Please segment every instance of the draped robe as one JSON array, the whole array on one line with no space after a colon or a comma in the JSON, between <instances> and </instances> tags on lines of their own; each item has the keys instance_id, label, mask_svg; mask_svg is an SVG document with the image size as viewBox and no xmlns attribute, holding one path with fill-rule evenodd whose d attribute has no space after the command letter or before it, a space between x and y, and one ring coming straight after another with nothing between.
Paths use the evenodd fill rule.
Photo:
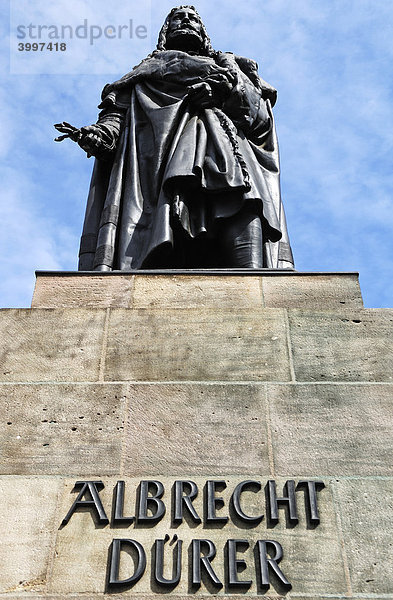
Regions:
<instances>
[{"instance_id":1,"label":"draped robe","mask_svg":"<svg viewBox=\"0 0 393 600\"><path fill-rule=\"evenodd\" d=\"M154 53L121 79L105 87L102 94L101 111L97 122L107 143L102 156L95 161L81 242L79 270L133 270L165 265L166 252L172 248L179 228L191 238L214 236L216 220L232 217L246 205L252 205L262 220L264 241L264 268L294 268L280 193L278 149L272 110L276 97L276 91L258 76L256 62L227 53L217 53L213 56L198 56L175 50L168 50ZM213 108L197 108L188 101L188 87L203 81L209 82L218 100Z\"/></svg>"}]
</instances>

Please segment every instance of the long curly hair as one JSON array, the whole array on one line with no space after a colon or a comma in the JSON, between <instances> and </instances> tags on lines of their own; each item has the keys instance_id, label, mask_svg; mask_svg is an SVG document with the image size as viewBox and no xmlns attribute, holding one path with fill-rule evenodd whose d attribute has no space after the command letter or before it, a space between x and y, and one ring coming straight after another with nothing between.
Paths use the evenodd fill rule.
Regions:
<instances>
[{"instance_id":1,"label":"long curly hair","mask_svg":"<svg viewBox=\"0 0 393 600\"><path fill-rule=\"evenodd\" d=\"M188 9L193 10L196 14L199 20L201 26L202 46L200 50L200 54L208 56L213 56L215 52L212 47L210 39L207 33L206 29L200 16L194 6L190 5L181 5L173 8L167 16L158 36L157 50L162 51L166 50L167 34L168 29L170 21L173 15L177 10L184 9Z\"/></svg>"}]
</instances>

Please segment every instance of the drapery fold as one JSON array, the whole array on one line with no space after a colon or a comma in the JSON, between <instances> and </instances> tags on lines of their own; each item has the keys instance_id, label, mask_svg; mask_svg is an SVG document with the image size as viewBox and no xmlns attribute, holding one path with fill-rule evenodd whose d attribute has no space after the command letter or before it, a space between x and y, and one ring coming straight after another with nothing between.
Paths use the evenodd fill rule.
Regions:
<instances>
[{"instance_id":1,"label":"drapery fold","mask_svg":"<svg viewBox=\"0 0 393 600\"><path fill-rule=\"evenodd\" d=\"M112 134L117 137L116 152L108 161L96 160L91 183L80 252L79 270L129 270L154 267L154 256L173 247L174 231L178 226L192 238L204 235L213 236L217 220L233 216L247 203L253 203L262 219L265 243L264 266L269 268L292 267L293 263L280 193L278 148L271 105L275 91L262 80L257 86L240 67L242 59L228 53L215 60L211 57L192 56L179 51L165 51L144 61L124 78L104 88L101 114L97 124L105 123L106 131L110 131L111 119L116 121ZM218 107L196 109L187 101L187 88L194 83L224 78L230 64L230 76L225 82L229 91ZM123 121L119 136L119 117ZM216 62L225 63L225 68Z\"/></svg>"}]
</instances>

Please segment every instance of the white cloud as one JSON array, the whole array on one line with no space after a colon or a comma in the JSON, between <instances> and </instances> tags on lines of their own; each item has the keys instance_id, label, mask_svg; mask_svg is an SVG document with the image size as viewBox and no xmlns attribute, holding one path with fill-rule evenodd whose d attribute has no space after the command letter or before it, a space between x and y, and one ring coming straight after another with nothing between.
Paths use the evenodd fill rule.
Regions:
<instances>
[{"instance_id":1,"label":"white cloud","mask_svg":"<svg viewBox=\"0 0 393 600\"><path fill-rule=\"evenodd\" d=\"M60 225L40 211L44 207L37 201L38 185L23 174L20 170L3 168L1 173L2 183L2 234L0 238L1 276L0 289L0 301L3 306L12 300L9 305L14 306L29 306L31 299L34 277L34 271L41 265L50 270L57 270L62 269L64 264L71 264L74 260L77 237L71 229Z\"/></svg>"}]
</instances>

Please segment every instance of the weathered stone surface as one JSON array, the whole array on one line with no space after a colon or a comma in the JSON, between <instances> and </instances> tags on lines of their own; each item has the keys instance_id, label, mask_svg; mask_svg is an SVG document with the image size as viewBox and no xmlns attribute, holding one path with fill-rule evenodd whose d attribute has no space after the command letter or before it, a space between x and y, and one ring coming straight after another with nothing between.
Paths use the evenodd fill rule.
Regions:
<instances>
[{"instance_id":1,"label":"weathered stone surface","mask_svg":"<svg viewBox=\"0 0 393 600\"><path fill-rule=\"evenodd\" d=\"M313 475L317 473L328 475L393 475L393 467L391 458L393 454L392 385L386 384L314 384L277 385L267 384L267 395L270 406L274 463L276 474Z\"/></svg>"},{"instance_id":2,"label":"weathered stone surface","mask_svg":"<svg viewBox=\"0 0 393 600\"><path fill-rule=\"evenodd\" d=\"M37 275L36 283L32 301L32 308L57 308L66 307L71 308L90 307L94 308L115 307L122 307L126 308L130 306L134 275L126 275L107 276L99 275L87 275L75 273L75 275L54 274L49 276L45 275Z\"/></svg>"},{"instance_id":3,"label":"weathered stone surface","mask_svg":"<svg viewBox=\"0 0 393 600\"><path fill-rule=\"evenodd\" d=\"M291 272L284 273L272 272L262 272L250 274L228 274L219 270L216 274L205 274L201 271L192 275L170 272L163 274L145 273L125 274L38 272L32 303L33 308L72 307L155 308L250 308L265 306L274 308L316 308L321 309L363 306L357 273L328 273L324 274Z\"/></svg>"},{"instance_id":4,"label":"weathered stone surface","mask_svg":"<svg viewBox=\"0 0 393 600\"><path fill-rule=\"evenodd\" d=\"M296 380L303 381L393 381L393 346L391 342L393 334L393 309L376 309L352 310L347 309L337 312L316 312L296 310L289 311L290 334Z\"/></svg>"},{"instance_id":5,"label":"weathered stone surface","mask_svg":"<svg viewBox=\"0 0 393 600\"><path fill-rule=\"evenodd\" d=\"M229 538L249 540L250 548L243 554L248 567L239 577L243 579L250 578L253 582L246 595L251 597L257 593L253 548L257 539L273 539L282 544L284 557L280 565L297 594L320 595L328 588L330 594L344 595L347 590L331 493L329 487L320 493L319 502L321 525L313 530L307 528L303 503L299 500L299 524L293 529L286 529L284 511L280 511L280 522L274 529L267 528L265 520L252 529L237 525L231 520L225 524L204 529L203 524L190 526L186 521L176 527L171 523L170 492L174 479L159 477L165 487L164 500L167 506L166 516L153 527L135 526L119 529L96 527L90 514L86 512L76 512L67 525L58 532L56 543L56 552L49 590L53 593L69 594L74 593L100 593L104 592L108 549L113 538L130 538L141 542L146 550L147 568L143 578L132 588L124 591L124 595L146 595L163 592L151 581L151 549L155 539L164 539L167 532L172 539L175 533L183 542L183 569L180 583L171 593L176 596L183 595L190 591L188 577L188 550L191 540L208 538L217 546L217 555L213 562L218 576L224 581L224 547ZM125 515L134 516L136 492L139 479L126 479ZM224 498L224 507L219 510L220 516L227 516L229 500L235 486L243 478L225 477L227 488L218 494ZM75 497L71 490L74 482L68 481L64 487L60 508L61 517L66 514ZM104 479L105 488L100 494L105 508L109 513L115 481ZM262 490L256 494L247 492L256 514L264 509L264 495ZM132 559L124 553L121 562L120 577L126 577L133 573ZM202 516L202 491L206 478L193 478L200 491L194 503L197 512ZM254 476L245 472L244 477L260 480L264 486L268 477ZM280 590L273 579L269 594L276 596ZM207 595L208 589L203 585L196 595ZM284 479L278 482L278 490L282 487ZM224 596L225 587L217 595ZM166 553L174 546L167 545ZM244 498L246 506L251 507Z\"/></svg>"},{"instance_id":6,"label":"weathered stone surface","mask_svg":"<svg viewBox=\"0 0 393 600\"><path fill-rule=\"evenodd\" d=\"M163 311L151 309L127 310L114 308L110 315L105 371L105 380L173 381L180 380L213 381L227 380L252 381L276 380L283 381L290 379L284 311L279 309L237 310L180 309Z\"/></svg>"},{"instance_id":7,"label":"weathered stone surface","mask_svg":"<svg viewBox=\"0 0 393 600\"><path fill-rule=\"evenodd\" d=\"M260 277L238 276L203 276L199 275L191 276L184 275L162 276L155 276L141 275L135 277L133 300L133 308L160 308L164 310L168 308L230 308L234 307L251 309L262 306L262 298Z\"/></svg>"},{"instance_id":8,"label":"weathered stone surface","mask_svg":"<svg viewBox=\"0 0 393 600\"><path fill-rule=\"evenodd\" d=\"M1 518L2 522L0 552L0 593L18 594L44 591L46 586L48 565L52 557L53 550L52 545L56 504L60 481L54 478L0 477Z\"/></svg>"},{"instance_id":9,"label":"weathered stone surface","mask_svg":"<svg viewBox=\"0 0 393 600\"><path fill-rule=\"evenodd\" d=\"M125 386L106 384L79 385L65 384L17 385L0 384L1 459L0 472L8 474L74 474L79 477L98 471L103 475L119 473L121 462L121 452L125 413L126 391Z\"/></svg>"},{"instance_id":10,"label":"weathered stone surface","mask_svg":"<svg viewBox=\"0 0 393 600\"><path fill-rule=\"evenodd\" d=\"M393 489L391 403L392 359L391 338L393 311L352 309L360 300L355 276L313 275L313 279L298 275L272 277L263 274L251 277L198 277L138 275L134 296L131 287L132 276L70 276L70 294L60 281L55 291L59 302L88 302L90 289L99 306L111 306L111 311L95 309L19 310L0 312L1 360L0 409L1 473L36 475L30 477L0 476L0 497L4 521L0 551L0 593L11 597L54 598L104 596L108 549L113 538L133 538L144 543L148 563L145 575L135 587L113 597L159 598L163 592L152 583L150 572L154 539L177 535L184 541L182 582L170 594L181 600L191 596L188 580L188 549L192 538L209 538L217 545L216 571L223 580L224 545L229 538L250 540L252 548L244 554L248 567L239 577L254 580L245 596L258 598L252 547L258 538L280 541L285 554L280 566L294 587L289 595L298 600L357 597L379 600L393 598L391 529ZM232 516L228 501L236 483L249 478L265 482L276 478L279 496L285 479L323 478L327 487L318 494L321 525L312 530L305 522L303 492L297 492L300 523L293 528L286 527L283 508L278 526L271 528L265 520L251 529L233 520L219 527L183 523L176 528L170 519L171 489L175 479L191 479L200 486L194 505L203 517L203 490L206 479L224 479L228 487L218 494L225 500L219 514ZM126 481L124 515L135 515L136 489L141 479L158 479L165 484L166 517L154 527L96 527L89 513L77 512L66 527L58 528L76 496L71 491L76 480L104 480L103 501L110 519L114 485L119 478ZM262 491L243 495L244 505L254 515L265 511L265 498ZM123 557L121 575L130 575L132 560ZM313 307L313 310L289 310L290 338L286 310L274 307ZM265 596L278 597L280 590L274 583ZM217 595L204 586L194 596ZM41 290L43 302L50 302L50 287ZM260 281L268 308L261 307ZM83 292L77 290L80 281L90 282ZM224 585L218 596L230 595ZM115 282L112 290L104 288L108 281Z\"/></svg>"},{"instance_id":11,"label":"weathered stone surface","mask_svg":"<svg viewBox=\"0 0 393 600\"><path fill-rule=\"evenodd\" d=\"M268 307L301 308L316 308L324 310L334 308L352 307L363 308L363 303L357 274L344 273L340 274L323 274L313 275L305 273L304 274L261 276L264 306Z\"/></svg>"},{"instance_id":12,"label":"weathered stone surface","mask_svg":"<svg viewBox=\"0 0 393 600\"><path fill-rule=\"evenodd\" d=\"M0 311L0 337L2 341L0 352L0 381L93 381L98 379L105 315L105 310L74 309L72 310L30 309L8 309Z\"/></svg>"},{"instance_id":13,"label":"weathered stone surface","mask_svg":"<svg viewBox=\"0 0 393 600\"><path fill-rule=\"evenodd\" d=\"M125 472L130 475L149 475L161 470L167 472L216 473L217 469L233 473L269 468L265 400L265 386L260 384L163 384L148 385L83 384L0 385L0 418L2 423L0 472L9 474L72 473L83 475L93 472L118 473L123 459ZM391 461L393 432L390 415L392 386L385 384L318 384L267 384L267 395L270 407L272 451L275 473L312 476L316 473L327 475L392 475Z\"/></svg>"},{"instance_id":14,"label":"weathered stone surface","mask_svg":"<svg viewBox=\"0 0 393 600\"><path fill-rule=\"evenodd\" d=\"M108 593L95 593L93 594L72 594L71 598L82 598L85 600L108 599ZM70 597L64 594L59 595L43 594L38 595L29 593L29 599L61 600ZM291 594L291 597L297 600L332 600L332 596L318 595L307 596ZM137 596L144 600L157 600L158 596L157 594L144 594ZM336 600L348 600L348 595L335 594L333 598ZM260 600L262 595L247 594L247 598L250 600ZM120 600L125 596L122 594L111 594L110 595L111 600ZM186 595L172 594L178 600L185 600L190 598L190 595ZM25 599L27 595L18 595L12 594L12 600L18 600ZM390 596L381 597L373 595L371 596L372 600L386 600L386 598L390 598ZM230 598L234 598L237 600L242 597L239 595L231 594ZM269 591L269 595L262 596L262 597L269 598L274 594ZM209 594L209 596L215 597L214 596Z\"/></svg>"},{"instance_id":15,"label":"weathered stone surface","mask_svg":"<svg viewBox=\"0 0 393 600\"><path fill-rule=\"evenodd\" d=\"M131 385L127 428L125 433L124 456L124 473L131 476L149 476L157 473L174 474L185 473L194 474L241 473L245 471L258 472L269 472L264 386L199 384L169 385Z\"/></svg>"},{"instance_id":16,"label":"weathered stone surface","mask_svg":"<svg viewBox=\"0 0 393 600\"><path fill-rule=\"evenodd\" d=\"M336 485L338 492L344 541L353 590L354 594L374 595L383 594L393 595L392 575L393 571L393 548L392 533L393 511L393 478L373 478L363 479L359 478L338 481Z\"/></svg>"}]
</instances>

